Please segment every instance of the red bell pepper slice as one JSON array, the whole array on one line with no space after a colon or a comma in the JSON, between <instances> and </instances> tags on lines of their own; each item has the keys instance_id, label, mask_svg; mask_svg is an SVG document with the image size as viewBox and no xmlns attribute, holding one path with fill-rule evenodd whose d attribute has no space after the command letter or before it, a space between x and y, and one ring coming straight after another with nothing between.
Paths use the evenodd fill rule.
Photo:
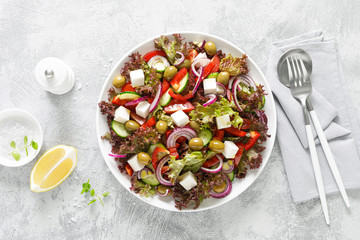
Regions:
<instances>
[{"instance_id":1,"label":"red bell pepper slice","mask_svg":"<svg viewBox=\"0 0 360 240\"><path fill-rule=\"evenodd\" d=\"M156 147L153 152L152 157L152 165L154 168L155 169L156 169L158 161L159 161L158 156L159 153L162 152L167 152L167 150L159 147Z\"/></svg>"},{"instance_id":2,"label":"red bell pepper slice","mask_svg":"<svg viewBox=\"0 0 360 240\"><path fill-rule=\"evenodd\" d=\"M182 68L174 77L171 81L170 83L172 87L176 90L180 87L180 81L185 77L188 72L186 68Z\"/></svg>"},{"instance_id":3,"label":"red bell pepper slice","mask_svg":"<svg viewBox=\"0 0 360 240\"><path fill-rule=\"evenodd\" d=\"M243 122L241 128L240 129L242 130L249 129L252 123L249 119L243 118Z\"/></svg>"},{"instance_id":4,"label":"red bell pepper slice","mask_svg":"<svg viewBox=\"0 0 360 240\"><path fill-rule=\"evenodd\" d=\"M151 118L140 127L144 129L145 128L146 128L154 126L156 123L155 117L153 117Z\"/></svg>"},{"instance_id":5,"label":"red bell pepper slice","mask_svg":"<svg viewBox=\"0 0 360 240\"><path fill-rule=\"evenodd\" d=\"M169 90L169 95L175 99L180 100L187 100L193 97L194 96L191 91L187 94L183 96L183 95L175 93L174 93L172 89Z\"/></svg>"},{"instance_id":6,"label":"red bell pepper slice","mask_svg":"<svg viewBox=\"0 0 360 240\"><path fill-rule=\"evenodd\" d=\"M131 176L132 176L134 171L133 170L129 164L128 163L125 165L125 169L128 175Z\"/></svg>"},{"instance_id":7,"label":"red bell pepper slice","mask_svg":"<svg viewBox=\"0 0 360 240\"><path fill-rule=\"evenodd\" d=\"M214 65L214 66L211 72L212 73L218 72L219 70L220 60L218 56L219 55L215 55L211 60L212 63L213 61Z\"/></svg>"},{"instance_id":8,"label":"red bell pepper slice","mask_svg":"<svg viewBox=\"0 0 360 240\"><path fill-rule=\"evenodd\" d=\"M154 97L149 97L147 100L150 104L154 101Z\"/></svg>"},{"instance_id":9,"label":"red bell pepper slice","mask_svg":"<svg viewBox=\"0 0 360 240\"><path fill-rule=\"evenodd\" d=\"M212 158L208 160L203 163L202 167L209 168L214 166L219 163L219 159L215 156L213 157Z\"/></svg>"},{"instance_id":10,"label":"red bell pepper slice","mask_svg":"<svg viewBox=\"0 0 360 240\"><path fill-rule=\"evenodd\" d=\"M185 100L180 100L174 99L170 101L169 105L164 108L164 110L167 114L171 114L177 112L175 111L181 110L186 113L187 113L193 110L194 108L194 107L189 101Z\"/></svg>"},{"instance_id":11,"label":"red bell pepper slice","mask_svg":"<svg viewBox=\"0 0 360 240\"><path fill-rule=\"evenodd\" d=\"M228 127L230 128L225 128L224 130L229 133L235 136L242 137L246 136L247 132L243 131L240 130L234 127Z\"/></svg>"},{"instance_id":12,"label":"red bell pepper slice","mask_svg":"<svg viewBox=\"0 0 360 240\"><path fill-rule=\"evenodd\" d=\"M225 131L221 129L222 130L216 130L215 134L212 138L212 140L217 140L221 141L223 140Z\"/></svg>"},{"instance_id":13,"label":"red bell pepper slice","mask_svg":"<svg viewBox=\"0 0 360 240\"><path fill-rule=\"evenodd\" d=\"M192 63L194 59L198 54L199 53L195 50L191 50L193 51L190 51L189 55L187 56L187 60L188 58Z\"/></svg>"},{"instance_id":14,"label":"red bell pepper slice","mask_svg":"<svg viewBox=\"0 0 360 240\"><path fill-rule=\"evenodd\" d=\"M170 149L169 147L170 154L171 156L175 156L176 159L180 158L179 157L177 150L177 147L171 147Z\"/></svg>"},{"instance_id":15,"label":"red bell pepper slice","mask_svg":"<svg viewBox=\"0 0 360 240\"><path fill-rule=\"evenodd\" d=\"M121 92L132 91L130 92L135 92L135 88L133 86L132 88L131 82L129 82L125 84L121 90Z\"/></svg>"},{"instance_id":16,"label":"red bell pepper slice","mask_svg":"<svg viewBox=\"0 0 360 240\"><path fill-rule=\"evenodd\" d=\"M164 51L160 50L155 50L150 52L149 52L144 55L143 58L147 63L152 57L153 57L157 55L164 56L166 56L166 53Z\"/></svg>"},{"instance_id":17,"label":"red bell pepper slice","mask_svg":"<svg viewBox=\"0 0 360 240\"><path fill-rule=\"evenodd\" d=\"M244 149L244 144L242 143L236 143L236 146L239 148L235 156L234 161L234 166L237 167L241 159Z\"/></svg>"},{"instance_id":18,"label":"red bell pepper slice","mask_svg":"<svg viewBox=\"0 0 360 240\"><path fill-rule=\"evenodd\" d=\"M205 67L203 75L203 79L201 79L201 81L207 77L212 71L213 67L214 69L215 64L212 62L211 62Z\"/></svg>"},{"instance_id":19,"label":"red bell pepper slice","mask_svg":"<svg viewBox=\"0 0 360 240\"><path fill-rule=\"evenodd\" d=\"M165 94L169 88L170 87L170 83L166 80L164 79L162 83L162 94L161 95Z\"/></svg>"},{"instance_id":20,"label":"red bell pepper slice","mask_svg":"<svg viewBox=\"0 0 360 240\"><path fill-rule=\"evenodd\" d=\"M117 95L112 99L112 103L118 106L121 106L126 105L124 104L128 102L125 100L120 100L119 95Z\"/></svg>"},{"instance_id":21,"label":"red bell pepper slice","mask_svg":"<svg viewBox=\"0 0 360 240\"><path fill-rule=\"evenodd\" d=\"M163 174L168 171L170 170L169 166L163 166L161 170L161 174Z\"/></svg>"},{"instance_id":22,"label":"red bell pepper slice","mask_svg":"<svg viewBox=\"0 0 360 240\"><path fill-rule=\"evenodd\" d=\"M246 149L244 150L248 150L252 148L255 144L260 136L260 133L256 131L251 131L250 133L250 137L249 141L245 144L244 148Z\"/></svg>"}]
</instances>

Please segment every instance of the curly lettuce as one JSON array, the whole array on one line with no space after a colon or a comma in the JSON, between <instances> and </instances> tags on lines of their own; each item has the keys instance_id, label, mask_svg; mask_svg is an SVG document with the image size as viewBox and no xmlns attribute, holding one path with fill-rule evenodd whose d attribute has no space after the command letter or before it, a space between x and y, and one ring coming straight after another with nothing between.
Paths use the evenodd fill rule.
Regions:
<instances>
[{"instance_id":1,"label":"curly lettuce","mask_svg":"<svg viewBox=\"0 0 360 240\"><path fill-rule=\"evenodd\" d=\"M205 161L206 160L203 155L201 151L194 151L189 154L186 154L183 160L185 161L185 165L183 169L184 172L191 171L194 173L195 173L198 171Z\"/></svg>"},{"instance_id":2,"label":"curly lettuce","mask_svg":"<svg viewBox=\"0 0 360 240\"><path fill-rule=\"evenodd\" d=\"M179 176L185 165L185 161L184 159L176 160L175 157L171 156L170 156L171 158L168 163L169 165L170 172L169 173L169 177L171 182L174 183Z\"/></svg>"},{"instance_id":3,"label":"curly lettuce","mask_svg":"<svg viewBox=\"0 0 360 240\"><path fill-rule=\"evenodd\" d=\"M155 116L157 120L157 121L161 120L166 122L168 126L168 127L173 128L175 127L174 122L171 116L166 114L165 111L162 110L162 108L157 111L156 110Z\"/></svg>"},{"instance_id":4,"label":"curly lettuce","mask_svg":"<svg viewBox=\"0 0 360 240\"><path fill-rule=\"evenodd\" d=\"M160 135L154 128L150 127L148 128L142 129L144 128L139 128L134 132L126 138L122 138L120 142L117 144L118 150L115 152L121 154L133 153L146 152L150 146L150 145L158 143L160 139Z\"/></svg>"},{"instance_id":5,"label":"curly lettuce","mask_svg":"<svg viewBox=\"0 0 360 240\"><path fill-rule=\"evenodd\" d=\"M174 38L174 40L170 41L168 37L164 36L159 36L161 37L154 39L155 48L160 49L162 49L166 54L168 59L171 64L174 64L176 53L178 51L182 53L186 56L187 56L189 50L187 44L188 43L182 43L183 38L178 34L173 34Z\"/></svg>"},{"instance_id":6,"label":"curly lettuce","mask_svg":"<svg viewBox=\"0 0 360 240\"><path fill-rule=\"evenodd\" d=\"M244 120L240 117L238 112L234 110L236 107L234 103L230 102L226 99L225 98L221 98L221 100L214 103L210 105L205 107L199 104L197 105L195 109L190 112L191 121L192 120L198 122L202 128L211 128L210 125L215 123L215 118L221 116L228 114L232 120L230 122L231 125L237 128L240 128Z\"/></svg>"},{"instance_id":7,"label":"curly lettuce","mask_svg":"<svg viewBox=\"0 0 360 240\"><path fill-rule=\"evenodd\" d=\"M149 197L155 194L156 192L154 187L149 185L150 184L146 184L143 182L138 180L135 173L135 175L131 178L131 185L130 190L131 190L145 197Z\"/></svg>"},{"instance_id":8,"label":"curly lettuce","mask_svg":"<svg viewBox=\"0 0 360 240\"><path fill-rule=\"evenodd\" d=\"M249 71L247 65L247 57L244 53L243 55L240 59L240 57L234 57L230 54L229 53L226 57L221 60L220 65L219 67L221 71L225 71L229 73L230 76L236 76L242 74L247 74Z\"/></svg>"}]
</instances>

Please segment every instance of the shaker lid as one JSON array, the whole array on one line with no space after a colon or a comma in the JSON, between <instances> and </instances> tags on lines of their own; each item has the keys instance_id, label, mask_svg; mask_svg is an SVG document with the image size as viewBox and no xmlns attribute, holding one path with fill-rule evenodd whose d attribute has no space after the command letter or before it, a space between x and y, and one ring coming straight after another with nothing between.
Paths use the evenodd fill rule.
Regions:
<instances>
[{"instance_id":1,"label":"shaker lid","mask_svg":"<svg viewBox=\"0 0 360 240\"><path fill-rule=\"evenodd\" d=\"M34 74L37 81L41 86L44 90L50 91L58 88L67 81L68 75L68 71L67 67L63 62L63 61L57 58L53 57L47 57L40 61L35 68Z\"/></svg>"}]
</instances>

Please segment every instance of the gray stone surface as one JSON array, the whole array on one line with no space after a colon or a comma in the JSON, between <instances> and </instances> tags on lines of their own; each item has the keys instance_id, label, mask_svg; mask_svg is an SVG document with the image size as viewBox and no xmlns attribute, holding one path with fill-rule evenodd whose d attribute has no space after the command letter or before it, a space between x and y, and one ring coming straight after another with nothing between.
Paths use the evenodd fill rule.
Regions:
<instances>
[{"instance_id":1,"label":"gray stone surface","mask_svg":"<svg viewBox=\"0 0 360 240\"><path fill-rule=\"evenodd\" d=\"M95 130L95 111L99 92L108 72L118 59L131 48L146 39L163 32L186 30L202 31L221 36L243 48L264 70L270 43L312 30L323 29L325 36L335 36L338 41L346 80L350 87L349 98L353 100L357 110L360 102L360 42L360 6L358 1L313 0L281 1L175 1L81 1L57 0L53 1L15 0L0 0L0 86L3 90L0 97L0 110L14 106L28 110L39 118L44 130L44 144L41 152L57 144L72 145L78 149L78 164L71 177L54 190L40 194L31 192L29 188L29 176L34 162L20 168L0 167L0 239L230 239L360 239L360 191L349 191L352 209L347 211L339 194L328 196L331 226L325 225L319 199L296 205L292 201L279 148L276 143L270 160L262 174L250 188L231 202L215 209L197 213L176 213L158 209L139 201L120 185L108 170L98 148ZM77 83L73 91L63 96L56 96L40 90L34 80L33 69L38 61L47 56L55 56L62 59L75 70ZM86 206L84 196L80 195L81 184L89 178L98 191L108 190L112 193L105 201L105 208L98 204Z\"/></svg>"}]
</instances>

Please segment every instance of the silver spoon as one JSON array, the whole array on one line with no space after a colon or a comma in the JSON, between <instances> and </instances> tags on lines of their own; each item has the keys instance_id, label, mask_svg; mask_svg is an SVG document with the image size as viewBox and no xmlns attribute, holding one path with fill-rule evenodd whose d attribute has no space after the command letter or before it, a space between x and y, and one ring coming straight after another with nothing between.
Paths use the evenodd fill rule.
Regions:
<instances>
[{"instance_id":1,"label":"silver spoon","mask_svg":"<svg viewBox=\"0 0 360 240\"><path fill-rule=\"evenodd\" d=\"M320 123L313 107L309 98L308 98L306 103L311 117L320 141L322 147L329 165L338 187L345 203L348 208L350 207L349 200L344 186L334 158L327 140ZM288 71L288 66L286 62L286 58L295 55L299 55L305 66L307 73L310 79L312 71L312 61L310 55L305 51L301 49L290 49L283 53L283 54L279 60L277 67L277 72L281 83L286 86L290 87Z\"/></svg>"}]
</instances>

